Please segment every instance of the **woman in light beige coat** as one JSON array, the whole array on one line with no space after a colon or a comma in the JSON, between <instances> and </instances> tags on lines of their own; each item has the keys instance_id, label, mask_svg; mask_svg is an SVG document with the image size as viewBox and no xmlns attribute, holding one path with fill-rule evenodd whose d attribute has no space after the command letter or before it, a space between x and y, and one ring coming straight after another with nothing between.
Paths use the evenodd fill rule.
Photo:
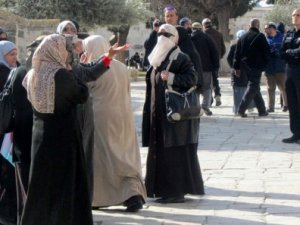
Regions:
<instances>
[{"instance_id":1,"label":"woman in light beige coat","mask_svg":"<svg viewBox=\"0 0 300 225\"><path fill-rule=\"evenodd\" d=\"M140 154L131 106L129 77L127 67L122 63L116 60L112 60L109 70L100 78L90 85L90 90L93 100L94 122L95 128L94 137L95 141L94 146L94 181L93 208L124 204L127 207L127 211L135 212L142 208L146 198L146 192L141 173L141 167ZM101 36L97 35L93 35L83 40L84 55L80 58L83 62L88 63L98 59L102 55L109 50L109 43Z\"/></svg>"}]
</instances>

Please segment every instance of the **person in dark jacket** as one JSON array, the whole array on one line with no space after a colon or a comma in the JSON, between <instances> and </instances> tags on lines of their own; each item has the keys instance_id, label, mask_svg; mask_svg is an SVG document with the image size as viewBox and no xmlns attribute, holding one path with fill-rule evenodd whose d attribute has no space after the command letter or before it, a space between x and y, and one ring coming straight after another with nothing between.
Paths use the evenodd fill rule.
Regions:
<instances>
[{"instance_id":1,"label":"person in dark jacket","mask_svg":"<svg viewBox=\"0 0 300 225\"><path fill-rule=\"evenodd\" d=\"M226 48L223 37L222 33L213 28L212 23L212 21L208 18L206 18L202 20L203 32L209 35L215 42L219 55L219 61L224 56L226 52ZM219 77L218 70L217 70L213 72L213 76L214 96L216 102L216 106L220 106L221 104L221 91L218 78Z\"/></svg>"},{"instance_id":2,"label":"person in dark jacket","mask_svg":"<svg viewBox=\"0 0 300 225\"><path fill-rule=\"evenodd\" d=\"M236 116L238 113L238 108L242 100L242 98L247 88L248 79L245 73L241 73L240 76L236 76L234 70L232 70L231 77L231 82L233 89L233 112ZM236 40L234 44L231 45L230 48L227 58L228 65L232 68L233 68L234 55L237 43L236 42L238 40L247 32L244 30L239 30L236 34ZM254 103L251 103L248 109L254 107Z\"/></svg>"},{"instance_id":3,"label":"person in dark jacket","mask_svg":"<svg viewBox=\"0 0 300 225\"><path fill-rule=\"evenodd\" d=\"M145 51L144 55L143 66L146 70L148 69L150 65L149 64L148 57L155 46L157 42L157 34L160 24L161 26L160 21L159 19L155 19L153 22L153 29L150 34L148 38L148 39L145 40L144 45Z\"/></svg>"},{"instance_id":4,"label":"person in dark jacket","mask_svg":"<svg viewBox=\"0 0 300 225\"><path fill-rule=\"evenodd\" d=\"M15 74L15 78L13 82L13 97L15 108L15 115L13 131L13 161L15 162L16 180L17 206L17 223L19 225L25 202L28 189L29 173L30 169L31 155L32 125L33 125L33 114L32 107L30 103L27 98L27 93L25 89L22 85L22 82L27 72L25 66L21 66L16 69Z\"/></svg>"},{"instance_id":5,"label":"person in dark jacket","mask_svg":"<svg viewBox=\"0 0 300 225\"><path fill-rule=\"evenodd\" d=\"M0 215L0 223L7 224L12 223L10 224L15 224L17 219L16 189L15 178L15 170L12 164L10 163L0 154ZM2 92L6 82L12 69L16 68L17 64L17 49L15 44L9 41L3 40L0 43L0 92ZM0 133L0 148L1 150L3 140L5 135ZM10 136L10 134L6 134L6 135Z\"/></svg>"},{"instance_id":6,"label":"person in dark jacket","mask_svg":"<svg viewBox=\"0 0 300 225\"><path fill-rule=\"evenodd\" d=\"M191 37L188 32L184 27L180 26L176 26L177 31L179 36L178 45L181 51L189 56L194 66L195 70L197 74L197 85L198 89L202 86L203 78L203 72L200 54L198 52L196 48L191 39Z\"/></svg>"},{"instance_id":7,"label":"person in dark jacket","mask_svg":"<svg viewBox=\"0 0 300 225\"><path fill-rule=\"evenodd\" d=\"M192 32L192 23L191 19L187 17L184 17L180 19L179 24L179 25L183 27L187 30L188 34L191 34Z\"/></svg>"},{"instance_id":8,"label":"person in dark jacket","mask_svg":"<svg viewBox=\"0 0 300 225\"><path fill-rule=\"evenodd\" d=\"M281 47L281 55L287 64L286 71L287 75L286 86L286 91L289 110L290 125L290 129L292 133L292 136L288 138L284 138L281 142L288 143L300 143L300 75L300 41L299 43L300 35L300 8L296 8L292 13L292 23L294 26L294 30L288 31L283 40L283 43Z\"/></svg>"},{"instance_id":9,"label":"person in dark jacket","mask_svg":"<svg viewBox=\"0 0 300 225\"><path fill-rule=\"evenodd\" d=\"M178 41L178 33L175 27L169 24L164 24L159 28L158 35L158 42L148 58L151 66L146 75L147 85L146 99L143 114L143 146L148 146L149 150L147 158L147 163L145 183L148 197L157 197L157 202L162 204L169 203L181 203L185 201L185 194L204 195L204 187L197 155L197 151L199 128L199 119L188 120L172 123L167 120L165 104L165 91L166 85L170 85L177 91L182 92L186 91L191 87L197 85L197 75L193 66L188 56L180 51L176 45Z\"/></svg>"},{"instance_id":10,"label":"person in dark jacket","mask_svg":"<svg viewBox=\"0 0 300 225\"><path fill-rule=\"evenodd\" d=\"M283 38L283 34L276 30L276 24L271 22L265 25L265 31L267 40L270 47L270 59L265 71L266 78L267 78L268 102L269 107L268 108L268 112L274 112L275 108L275 94L276 86L278 87L283 100L283 104L282 111L287 111L288 109L285 87L286 76L285 71L285 64L280 55L280 49L282 42Z\"/></svg>"},{"instance_id":11,"label":"person in dark jacket","mask_svg":"<svg viewBox=\"0 0 300 225\"><path fill-rule=\"evenodd\" d=\"M209 108L211 104L212 98L212 73L218 70L220 66L219 61L219 54L215 44L211 37L201 31L201 24L195 21L192 25L193 30L191 35L191 39L197 51L201 57L201 61L203 73L203 80L200 93L202 94L203 98L202 104L202 108L205 114L209 116L213 114Z\"/></svg>"},{"instance_id":12,"label":"person in dark jacket","mask_svg":"<svg viewBox=\"0 0 300 225\"><path fill-rule=\"evenodd\" d=\"M248 114L244 113L253 99L258 110L259 116L268 116L263 98L260 91L260 82L262 71L264 71L268 62L270 53L269 46L264 34L260 33L259 30L260 23L258 19L255 18L250 20L250 27L249 31L238 40L235 53L233 67L234 67L236 76L240 76L241 73L245 73L248 78L248 82L247 89L239 106L238 110L238 114L242 117L247 117Z\"/></svg>"}]
</instances>

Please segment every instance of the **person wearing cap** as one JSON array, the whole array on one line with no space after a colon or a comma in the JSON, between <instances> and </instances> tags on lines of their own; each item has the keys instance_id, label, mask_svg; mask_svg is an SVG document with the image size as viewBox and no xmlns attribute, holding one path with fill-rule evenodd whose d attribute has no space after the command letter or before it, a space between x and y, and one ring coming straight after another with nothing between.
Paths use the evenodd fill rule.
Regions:
<instances>
[{"instance_id":1,"label":"person wearing cap","mask_svg":"<svg viewBox=\"0 0 300 225\"><path fill-rule=\"evenodd\" d=\"M286 98L285 83L286 79L285 68L285 64L280 55L280 49L282 42L283 38L283 34L277 31L275 23L270 22L265 25L265 31L266 37L270 47L270 59L265 71L267 82L268 106L267 112L274 112L275 108L275 95L276 85L279 89L282 97L283 103L282 111L285 112L288 110L287 97Z\"/></svg>"},{"instance_id":2,"label":"person wearing cap","mask_svg":"<svg viewBox=\"0 0 300 225\"><path fill-rule=\"evenodd\" d=\"M0 27L0 41L5 40L9 39L8 38L8 35L7 34L4 30L4 29Z\"/></svg>"},{"instance_id":3,"label":"person wearing cap","mask_svg":"<svg viewBox=\"0 0 300 225\"><path fill-rule=\"evenodd\" d=\"M181 51L177 44L179 39L177 29L172 25L168 24L164 24L159 27L157 44L149 56L149 61L151 66L147 73L146 77L147 81L146 96L143 112L142 133L142 145L149 148L147 159L145 183L148 197L152 198L157 197L155 201L162 204L173 203L185 203L185 194L200 195L204 195L204 187L197 154L199 127L199 119L186 120L174 123L168 121L165 112L165 92L166 84L171 85L173 89L182 92L197 84L197 75L193 65L189 57Z\"/></svg>"},{"instance_id":4,"label":"person wearing cap","mask_svg":"<svg viewBox=\"0 0 300 225\"><path fill-rule=\"evenodd\" d=\"M221 33L212 27L212 21L208 18L206 18L202 20L203 32L209 35L215 42L219 55L219 61L225 55L226 51L226 49L222 33ZM221 91L218 78L218 69L217 71L213 71L213 79L214 93L214 97L216 102L216 106L220 106L222 104L221 101Z\"/></svg>"},{"instance_id":5,"label":"person wearing cap","mask_svg":"<svg viewBox=\"0 0 300 225\"><path fill-rule=\"evenodd\" d=\"M196 49L201 57L201 60L203 72L203 78L202 85L200 89L200 92L203 97L202 102L202 108L205 114L210 116L214 113L209 109L211 105L212 95L212 72L218 70L220 65L219 62L219 56L218 51L214 42L211 37L201 31L201 24L195 21L192 25L192 30L191 39Z\"/></svg>"},{"instance_id":6,"label":"person wearing cap","mask_svg":"<svg viewBox=\"0 0 300 225\"><path fill-rule=\"evenodd\" d=\"M269 114L266 110L265 103L262 96L260 89L260 83L262 71L264 71L269 60L270 50L269 45L264 35L259 31L260 23L258 19L255 18L250 20L250 28L246 34L245 34L238 40L234 57L233 67L235 71L235 75L239 77L241 73L245 73L248 78L247 89L239 106L238 110L238 114L242 117L247 117L247 114L245 112L252 100L254 100L259 116L266 116Z\"/></svg>"},{"instance_id":7,"label":"person wearing cap","mask_svg":"<svg viewBox=\"0 0 300 225\"><path fill-rule=\"evenodd\" d=\"M291 17L292 19L293 29L288 31L284 37L280 52L282 57L287 64L286 70L287 78L285 85L286 85L286 91L289 110L290 129L292 136L282 139L282 143L296 143L300 144L300 75L300 41L299 43L300 35L300 7L293 10Z\"/></svg>"}]
</instances>

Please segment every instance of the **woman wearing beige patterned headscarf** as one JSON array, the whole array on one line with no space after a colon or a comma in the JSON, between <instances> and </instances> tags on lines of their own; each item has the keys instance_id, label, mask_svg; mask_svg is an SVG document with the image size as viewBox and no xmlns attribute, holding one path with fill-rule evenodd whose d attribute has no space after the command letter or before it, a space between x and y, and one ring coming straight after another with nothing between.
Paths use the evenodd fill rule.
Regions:
<instances>
[{"instance_id":1,"label":"woman wearing beige patterned headscarf","mask_svg":"<svg viewBox=\"0 0 300 225\"><path fill-rule=\"evenodd\" d=\"M29 99L34 109L34 118L32 140L32 154L28 193L27 199L21 221L21 225L35 225L39 224L50 225L92 225L91 204L88 189L85 165L82 144L81 135L76 114L76 105L84 103L88 97L88 89L81 81L77 79L72 72L68 70L65 62L67 57L66 43L65 36L54 34L46 37L39 46L35 52L33 58L33 66L24 80L23 84L27 90Z\"/></svg>"}]
</instances>

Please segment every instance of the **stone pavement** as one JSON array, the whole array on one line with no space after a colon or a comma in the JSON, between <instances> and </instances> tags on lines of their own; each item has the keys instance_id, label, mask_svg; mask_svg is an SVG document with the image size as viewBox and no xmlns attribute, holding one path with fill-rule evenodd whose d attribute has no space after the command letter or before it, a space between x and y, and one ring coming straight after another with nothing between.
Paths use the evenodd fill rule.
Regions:
<instances>
[{"instance_id":1,"label":"stone pavement","mask_svg":"<svg viewBox=\"0 0 300 225\"><path fill-rule=\"evenodd\" d=\"M206 196L187 196L187 203L162 205L153 202L153 199L149 199L143 210L137 213L128 213L124 212L125 207L120 206L110 207L97 211L93 211L95 225L161 225L193 225L197 224L208 225L300 225L300 144L283 144L280 139L290 136L288 114L283 112L277 107L275 112L266 117L258 117L257 112L249 113L247 118L241 118L232 115L232 91L229 78L221 78L220 82L222 90L222 106L212 108L213 116L201 116L198 154L205 184ZM132 101L139 140L141 136L141 118L145 92L145 85L143 81L131 82L132 94ZM141 148L143 175L145 174L145 163L147 152L147 148ZM264 85L262 90L265 101L267 99Z\"/></svg>"}]
</instances>

